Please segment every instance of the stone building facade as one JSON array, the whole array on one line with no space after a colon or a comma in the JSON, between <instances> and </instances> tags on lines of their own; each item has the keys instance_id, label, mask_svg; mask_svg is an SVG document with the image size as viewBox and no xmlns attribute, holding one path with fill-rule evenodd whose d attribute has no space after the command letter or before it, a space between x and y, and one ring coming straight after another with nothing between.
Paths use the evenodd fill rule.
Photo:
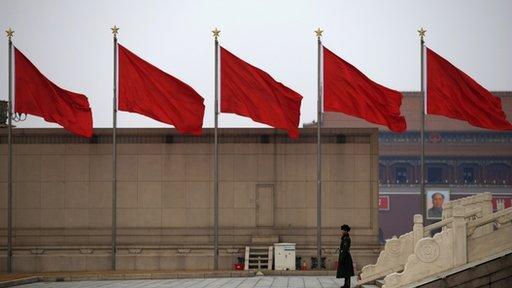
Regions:
<instances>
[{"instance_id":1,"label":"stone building facade","mask_svg":"<svg viewBox=\"0 0 512 288\"><path fill-rule=\"evenodd\" d=\"M14 129L13 182L14 271L77 271L110 269L112 206L112 129L96 129L91 140L73 136L61 129ZM204 129L201 137L181 136L172 129L118 129L117 181L117 270L213 269L213 129ZM253 243L288 242L297 243L297 255L308 261L316 252L316 129L301 129L300 139L290 140L287 135L274 129L220 129L219 148L219 183L220 252L219 267L231 270L238 257L244 257L244 247ZM322 138L323 190L322 217L323 253L327 258L327 265L331 266L337 257L339 226L345 222L352 226L353 255L359 267L375 261L378 248L378 132L375 128L350 129L324 129ZM0 269L5 272L7 163L6 129L1 129L0 148L0 241L2 250Z\"/></svg>"}]
</instances>

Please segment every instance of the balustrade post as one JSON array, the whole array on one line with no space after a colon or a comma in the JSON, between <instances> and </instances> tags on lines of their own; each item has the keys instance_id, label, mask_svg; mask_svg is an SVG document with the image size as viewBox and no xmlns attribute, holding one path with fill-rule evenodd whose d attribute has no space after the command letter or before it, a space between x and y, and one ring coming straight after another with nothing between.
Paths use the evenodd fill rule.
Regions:
<instances>
[{"instance_id":1,"label":"balustrade post","mask_svg":"<svg viewBox=\"0 0 512 288\"><path fill-rule=\"evenodd\" d=\"M416 243L421 239L424 237L424 231L423 220L423 216L420 214L416 214L414 215L413 234L413 246L411 247L415 247Z\"/></svg>"},{"instance_id":2,"label":"balustrade post","mask_svg":"<svg viewBox=\"0 0 512 288\"><path fill-rule=\"evenodd\" d=\"M492 195L489 193L484 193L485 201L483 202L482 209L482 217L487 217L487 216L492 214L493 212ZM479 228L480 231L476 231L479 232L472 237L476 237L480 235L485 235L493 232L493 225L494 224L490 223L484 226Z\"/></svg>"},{"instance_id":3,"label":"balustrade post","mask_svg":"<svg viewBox=\"0 0 512 288\"><path fill-rule=\"evenodd\" d=\"M465 210L464 206L455 206L453 209L453 223L452 227L453 231L453 241L452 245L453 251L453 268L467 263L467 224L465 218Z\"/></svg>"}]
</instances>

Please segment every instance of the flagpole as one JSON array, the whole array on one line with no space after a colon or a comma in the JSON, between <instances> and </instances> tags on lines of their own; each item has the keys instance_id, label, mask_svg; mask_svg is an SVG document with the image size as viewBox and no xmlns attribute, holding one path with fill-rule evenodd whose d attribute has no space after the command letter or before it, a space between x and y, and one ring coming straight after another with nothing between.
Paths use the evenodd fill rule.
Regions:
<instances>
[{"instance_id":1,"label":"flagpole","mask_svg":"<svg viewBox=\"0 0 512 288\"><path fill-rule=\"evenodd\" d=\"M116 164L117 162L116 143L117 115L117 88L118 84L117 80L118 76L118 66L117 68L118 61L117 36L119 28L115 26L111 28L113 36L113 65L114 69L113 74L113 123L112 146L112 214L112 240L111 247L112 245L111 264L111 270L116 270L116 260L117 248L116 244L117 228L117 170Z\"/></svg>"},{"instance_id":2,"label":"flagpole","mask_svg":"<svg viewBox=\"0 0 512 288\"><path fill-rule=\"evenodd\" d=\"M322 65L323 67L322 58L322 43L321 38L323 30L319 28L315 32L317 37L318 49L317 47L318 53L318 86L317 109L317 229L316 233L317 235L316 239L317 245L316 249L317 261L317 269L320 270L321 268L321 223L322 225L321 216L321 190L322 186L321 179L321 145L322 105Z\"/></svg>"},{"instance_id":3,"label":"flagpole","mask_svg":"<svg viewBox=\"0 0 512 288\"><path fill-rule=\"evenodd\" d=\"M420 139L421 147L420 170L420 202L423 218L424 224L426 219L426 207L425 184L425 165L424 161L425 155L425 143L424 139L425 121L425 96L424 69L425 71L424 62L424 48L425 44L424 39L426 31L423 27L418 31L420 39L421 78L421 118Z\"/></svg>"},{"instance_id":4,"label":"flagpole","mask_svg":"<svg viewBox=\"0 0 512 288\"><path fill-rule=\"evenodd\" d=\"M215 107L214 111L215 115L214 119L215 123L214 134L214 270L218 270L218 254L219 256L218 239L219 235L218 234L219 227L218 219L219 221L218 200L219 197L218 192L219 188L218 177L219 173L218 148L218 113L219 115L218 106L218 91L219 93L218 84L219 80L218 69L219 61L218 57L219 53L219 44L218 39L220 31L216 27L212 32L214 37L215 43L215 85L214 83L215 91Z\"/></svg>"},{"instance_id":5,"label":"flagpole","mask_svg":"<svg viewBox=\"0 0 512 288\"><path fill-rule=\"evenodd\" d=\"M8 82L9 80L8 87L8 191L8 201L7 205L8 211L8 216L7 223L8 221L7 238L7 272L10 273L12 272L12 197L13 199L12 190L12 118L13 107L12 94L12 81L13 77L12 72L12 38L14 31L10 28L6 31L8 39Z\"/></svg>"}]
</instances>

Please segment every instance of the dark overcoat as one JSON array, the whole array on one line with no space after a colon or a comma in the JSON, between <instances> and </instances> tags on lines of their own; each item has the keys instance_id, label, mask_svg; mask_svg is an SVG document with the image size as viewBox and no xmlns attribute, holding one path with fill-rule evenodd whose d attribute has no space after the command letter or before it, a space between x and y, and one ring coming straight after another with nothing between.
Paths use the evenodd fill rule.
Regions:
<instances>
[{"instance_id":1,"label":"dark overcoat","mask_svg":"<svg viewBox=\"0 0 512 288\"><path fill-rule=\"evenodd\" d=\"M354 276L353 261L350 252L351 240L348 233L341 238L338 263L337 272L336 278L345 278L349 277Z\"/></svg>"}]
</instances>

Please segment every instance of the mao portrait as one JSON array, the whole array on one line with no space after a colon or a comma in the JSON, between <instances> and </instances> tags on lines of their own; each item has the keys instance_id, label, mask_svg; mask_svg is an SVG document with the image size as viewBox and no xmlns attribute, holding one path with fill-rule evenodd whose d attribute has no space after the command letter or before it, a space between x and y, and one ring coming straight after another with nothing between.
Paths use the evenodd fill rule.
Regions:
<instances>
[{"instance_id":1,"label":"mao portrait","mask_svg":"<svg viewBox=\"0 0 512 288\"><path fill-rule=\"evenodd\" d=\"M449 191L443 190L431 190L433 191L428 191L426 196L427 198L427 219L442 219L443 204L448 201L449 201Z\"/></svg>"}]
</instances>

